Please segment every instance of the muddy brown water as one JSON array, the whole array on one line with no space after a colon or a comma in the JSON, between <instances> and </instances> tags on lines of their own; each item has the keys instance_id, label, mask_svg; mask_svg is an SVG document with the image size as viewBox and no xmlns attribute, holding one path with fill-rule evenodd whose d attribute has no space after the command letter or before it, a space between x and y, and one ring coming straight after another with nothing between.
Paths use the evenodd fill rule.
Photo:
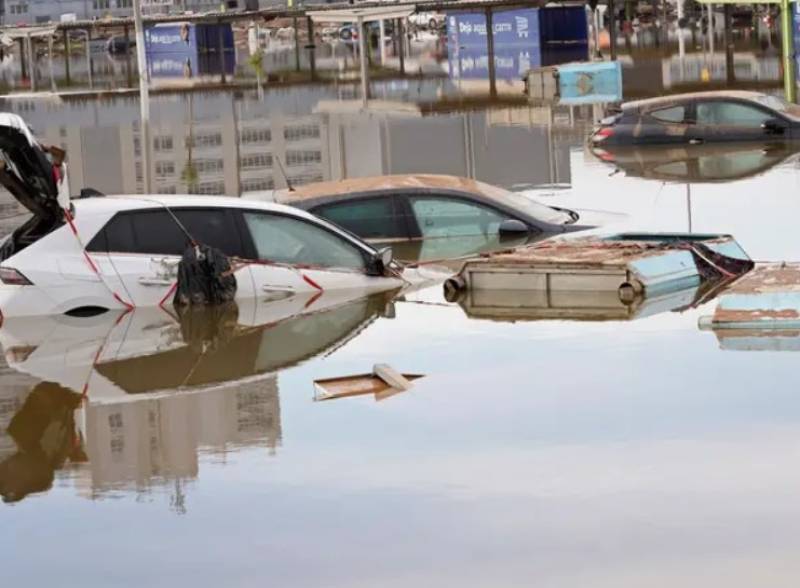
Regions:
<instances>
[{"instance_id":1,"label":"muddy brown water","mask_svg":"<svg viewBox=\"0 0 800 588\"><path fill-rule=\"evenodd\" d=\"M690 309L691 291L642 309L626 320L610 312L605 320L546 320L535 314L504 316L445 301L439 286L396 299L323 298L291 306L265 302L234 317L183 325L163 313L146 311L76 320L53 317L5 323L0 331L8 366L0 366L0 529L4 575L8 585L155 586L523 586L793 586L798 570L800 402L793 385L798 357L794 337L726 337L698 330L697 319L713 312L714 302ZM732 233L754 260L798 260L798 156L756 148L691 156L668 154L642 167L603 163L588 151L584 140L596 113L591 108L537 107L519 104L433 114L335 112L324 104L341 99L333 85L268 90L267 94L212 92L154 97L154 188L163 193L193 191L232 194L281 186L283 179L263 153L283 156L289 177L298 182L380 173L435 172L469 176L529 193L543 202L577 209L602 220L609 230L625 229ZM57 101L5 99L2 107L24 113L44 140L67 146L73 183L113 193L136 193L143 183L137 171L138 106L135 100ZM370 395L315 403L314 380L368 372L376 362L424 376L408 391L379 401ZM385 100L435 101L442 80L386 82ZM654 59L643 40L640 79L675 80L674 58ZM424 243L405 247L417 256L439 259L493 243ZM3 205L6 230L17 223L14 203ZM753 61L768 78L772 55Z\"/></svg>"}]
</instances>

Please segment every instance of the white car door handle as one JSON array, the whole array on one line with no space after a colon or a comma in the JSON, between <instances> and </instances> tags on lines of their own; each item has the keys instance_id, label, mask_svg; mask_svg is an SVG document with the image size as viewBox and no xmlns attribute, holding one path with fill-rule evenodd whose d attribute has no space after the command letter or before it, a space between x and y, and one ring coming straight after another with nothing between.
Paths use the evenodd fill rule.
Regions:
<instances>
[{"instance_id":1,"label":"white car door handle","mask_svg":"<svg viewBox=\"0 0 800 588\"><path fill-rule=\"evenodd\" d=\"M261 290L265 293L264 302L273 302L290 298L296 294L296 290L287 286L283 287L263 286Z\"/></svg>"},{"instance_id":2,"label":"white car door handle","mask_svg":"<svg viewBox=\"0 0 800 588\"><path fill-rule=\"evenodd\" d=\"M143 286L154 287L167 287L171 286L175 281L161 278L139 277L138 283Z\"/></svg>"}]
</instances>

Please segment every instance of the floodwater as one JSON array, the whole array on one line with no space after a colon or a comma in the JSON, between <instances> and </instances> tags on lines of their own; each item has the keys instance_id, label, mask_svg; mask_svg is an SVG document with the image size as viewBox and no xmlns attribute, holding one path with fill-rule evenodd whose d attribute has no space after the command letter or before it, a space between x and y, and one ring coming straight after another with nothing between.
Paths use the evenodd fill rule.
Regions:
<instances>
[{"instance_id":1,"label":"floodwater","mask_svg":"<svg viewBox=\"0 0 800 588\"><path fill-rule=\"evenodd\" d=\"M692 292L626 317L610 313L606 320L546 320L533 315L497 318L467 304L446 303L439 286L393 298L301 297L182 318L148 310L89 318L7 319L0 330L7 367L0 372L0 537L5 583L26 586L403 586L793 586L800 571L800 469L800 399L793 388L797 360L791 342L763 337L743 341L697 329L698 317L713 313L715 301L691 309ZM591 107L531 106L522 100L474 105L451 79L435 78L376 81L372 91L407 108L366 112L346 108L353 87L311 84L273 89L171 93L153 96L154 191L238 194L282 186L283 179L266 153L283 157L291 180L298 182L382 173L435 172L462 175L529 192L543 202L603 213L612 228L732 233L754 260L797 260L800 175L798 156L763 147L684 154L667 151L647 163L603 162L587 150L584 138L597 114ZM68 148L73 187L91 186L110 193L139 191L143 185L135 98L123 96L101 99L6 98L2 107L25 115L42 139ZM370 372L377 362L423 377L402 394L320 400L315 380ZM655 68L633 62L628 77L642 82ZM5 227L18 223L16 205L4 202ZM771 55L750 52L765 71ZM655 61L645 45L641 63Z\"/></svg>"}]
</instances>

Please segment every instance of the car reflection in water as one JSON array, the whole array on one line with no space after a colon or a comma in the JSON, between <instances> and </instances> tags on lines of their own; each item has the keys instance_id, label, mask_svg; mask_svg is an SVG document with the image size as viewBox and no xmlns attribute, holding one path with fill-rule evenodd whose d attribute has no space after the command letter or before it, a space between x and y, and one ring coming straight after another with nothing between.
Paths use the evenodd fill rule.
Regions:
<instances>
[{"instance_id":1,"label":"car reflection in water","mask_svg":"<svg viewBox=\"0 0 800 588\"><path fill-rule=\"evenodd\" d=\"M626 176L676 183L702 183L727 182L749 178L763 173L800 152L800 145L786 142L772 143L742 143L666 146L608 146L592 148L593 155L624 172Z\"/></svg>"},{"instance_id":2,"label":"car reflection in water","mask_svg":"<svg viewBox=\"0 0 800 588\"><path fill-rule=\"evenodd\" d=\"M313 296L299 295L279 300L207 310L188 311L179 316L157 309L138 309L127 314L108 313L94 318L44 317L9 320L0 331L0 339L10 367L41 379L12 418L7 433L14 442L1 445L13 448L0 457L0 495L8 503L51 488L57 470L88 462L87 467L75 467L76 486L90 498L121 488L145 491L155 486L174 484L173 504L178 511L182 508L182 483L198 476L198 450L216 452L231 446L264 446L274 452L281 440L280 408L276 372L335 349L370 325L387 307L391 294L360 298L340 292Z\"/></svg>"}]
</instances>

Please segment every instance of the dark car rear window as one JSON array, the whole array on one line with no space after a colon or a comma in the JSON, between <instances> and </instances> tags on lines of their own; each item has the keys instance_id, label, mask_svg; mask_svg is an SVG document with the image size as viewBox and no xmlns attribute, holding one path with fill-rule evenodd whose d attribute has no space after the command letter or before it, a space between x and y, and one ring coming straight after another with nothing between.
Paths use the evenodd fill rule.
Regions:
<instances>
[{"instance_id":1,"label":"dark car rear window","mask_svg":"<svg viewBox=\"0 0 800 588\"><path fill-rule=\"evenodd\" d=\"M332 222L363 238L402 238L407 237L407 231L405 227L405 218L399 214L397 204L393 196L366 198L318 206L310 210L315 214Z\"/></svg>"},{"instance_id":2,"label":"dark car rear window","mask_svg":"<svg viewBox=\"0 0 800 588\"><path fill-rule=\"evenodd\" d=\"M87 250L97 252L134 253L172 255L181 255L190 242L188 237L167 210L158 209L127 212L117 214L89 244ZM242 245L233 212L223 209L206 209L174 209L173 212L190 236L199 242L219 249L227 255L238 256L242 254Z\"/></svg>"}]
</instances>

